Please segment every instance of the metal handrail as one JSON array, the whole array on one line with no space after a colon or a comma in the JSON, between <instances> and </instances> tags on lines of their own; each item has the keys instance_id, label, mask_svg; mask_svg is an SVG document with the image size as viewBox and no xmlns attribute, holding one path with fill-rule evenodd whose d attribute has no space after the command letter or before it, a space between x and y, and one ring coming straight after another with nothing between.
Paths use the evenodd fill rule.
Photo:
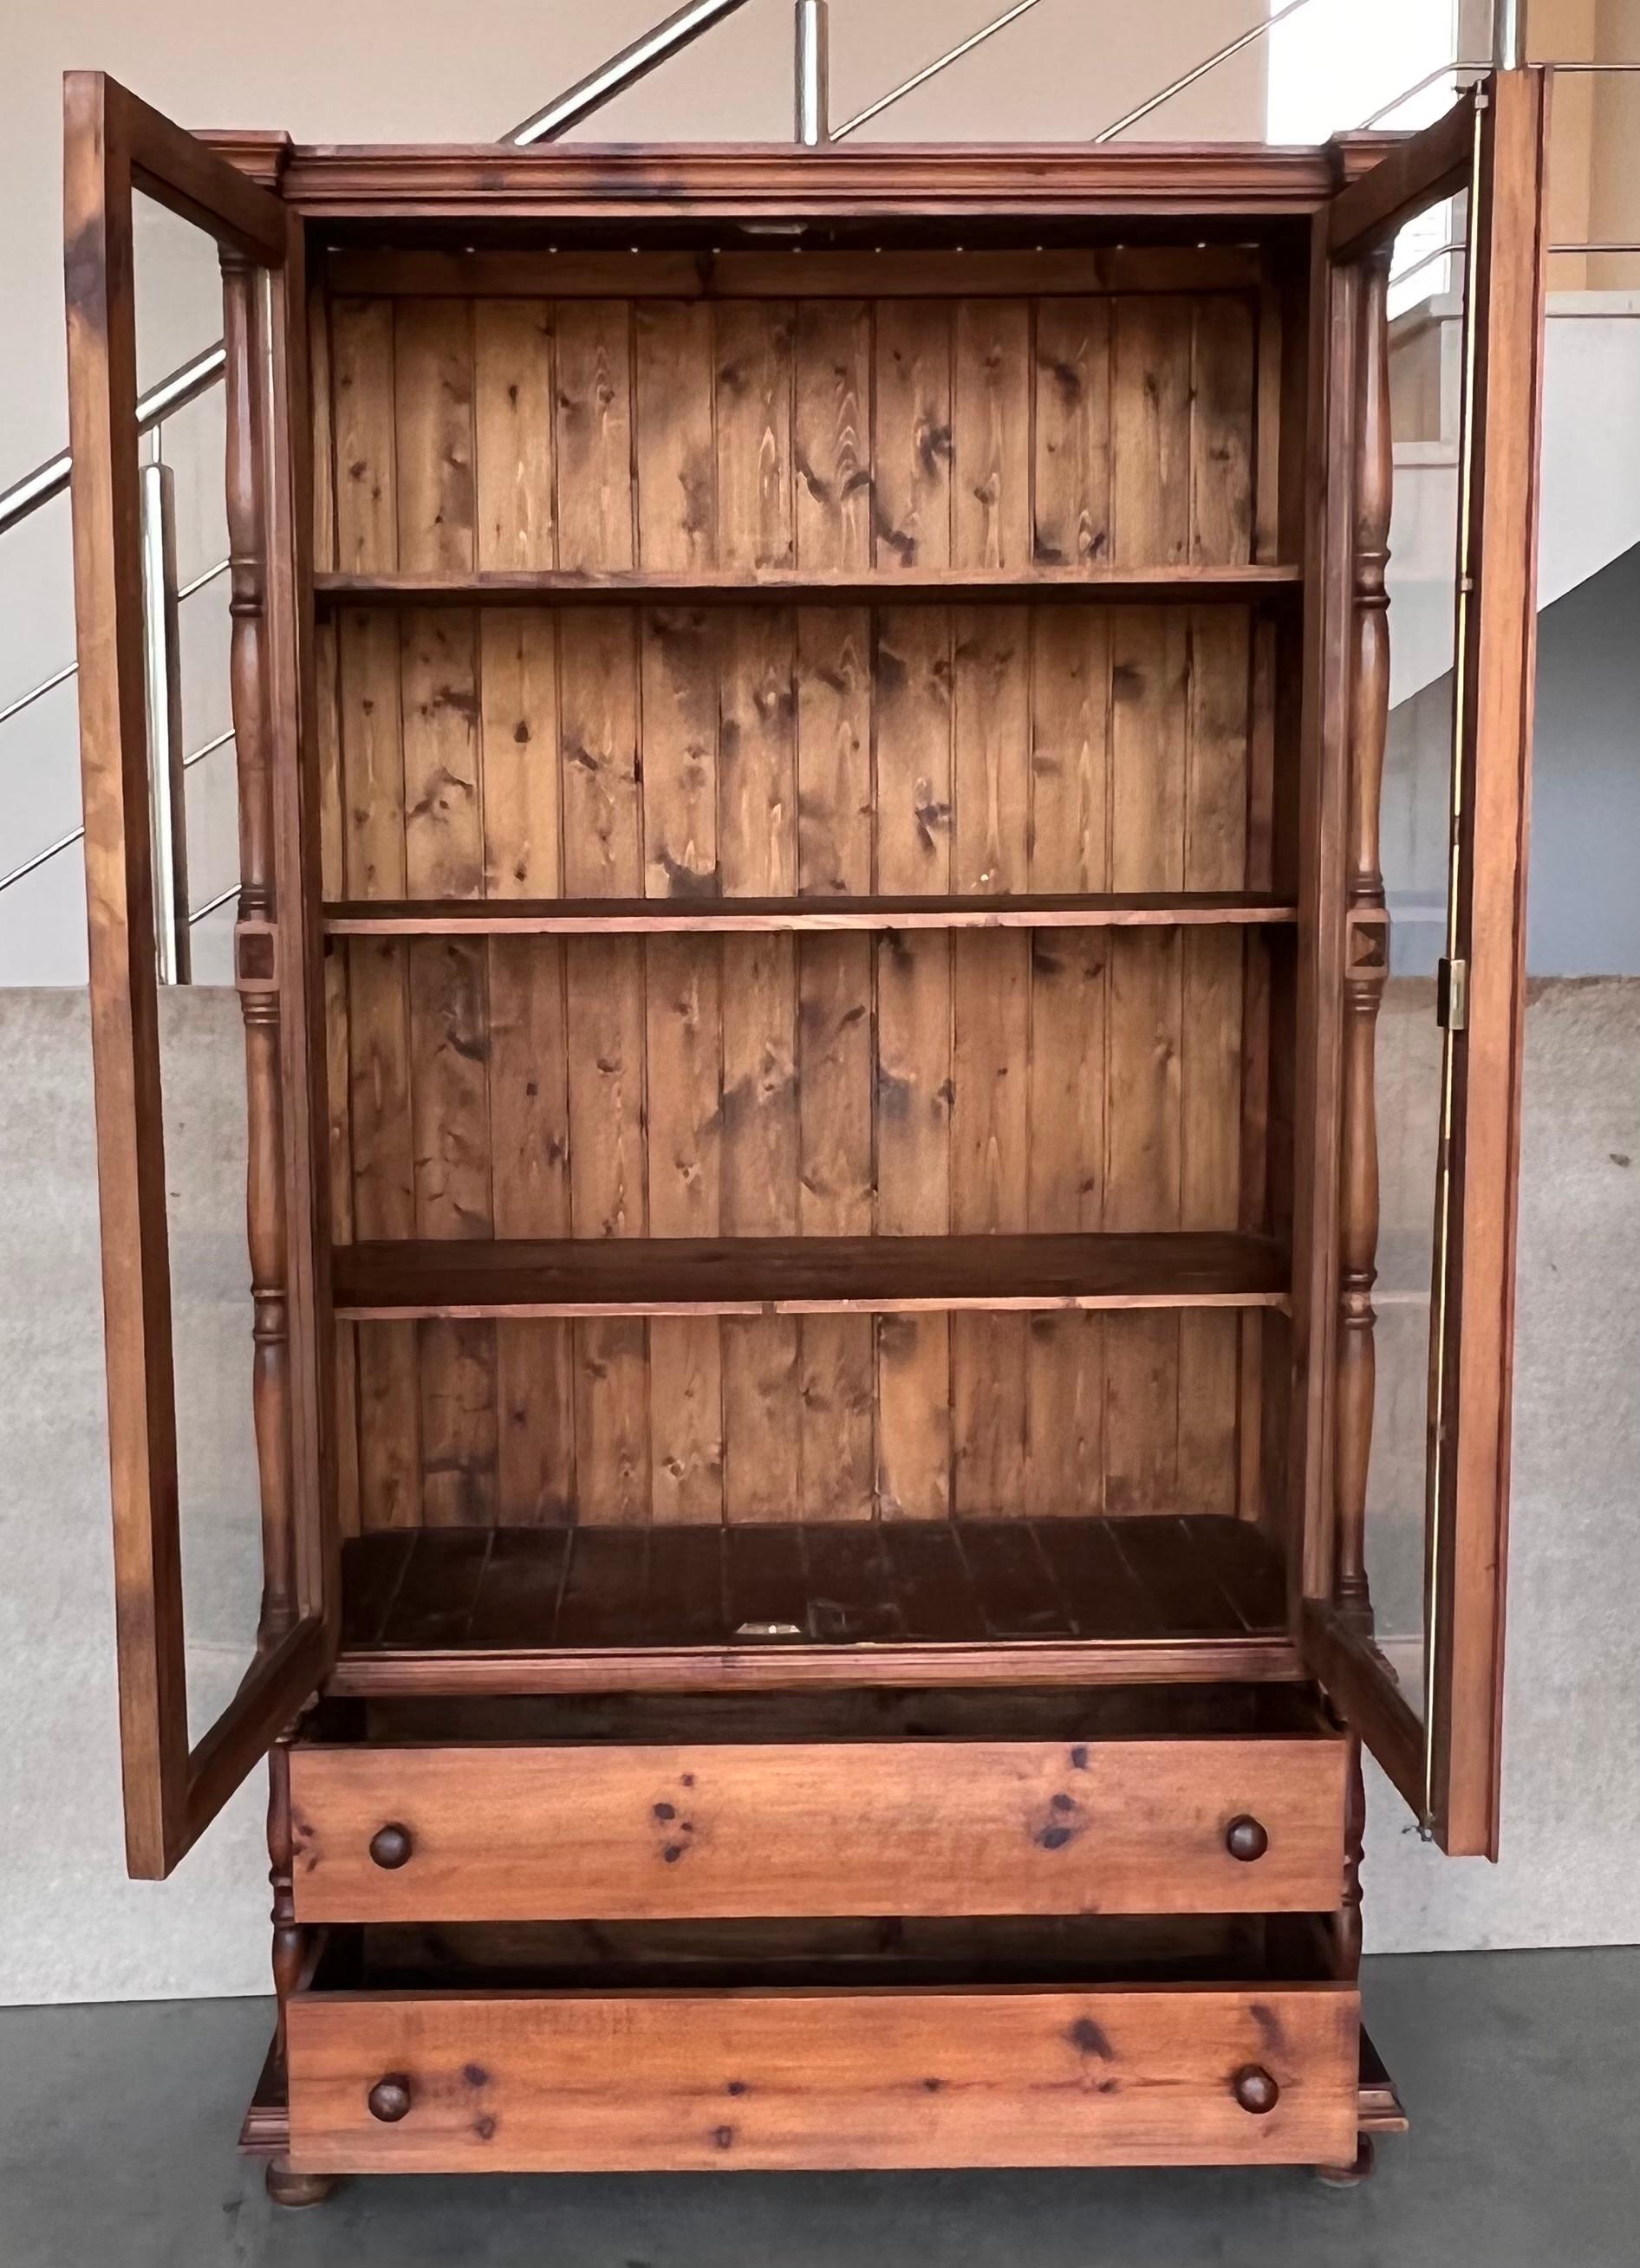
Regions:
<instances>
[{"instance_id":1,"label":"metal handrail","mask_svg":"<svg viewBox=\"0 0 1640 2268\"><path fill-rule=\"evenodd\" d=\"M558 138L722 19L745 4L745 0L687 0L683 5L501 138L520 147Z\"/></svg>"},{"instance_id":2,"label":"metal handrail","mask_svg":"<svg viewBox=\"0 0 1640 2268\"><path fill-rule=\"evenodd\" d=\"M1358 131L1370 130L1415 97L1437 84L1450 74L1469 71L1484 77L1493 67L1489 61L1467 60L1459 58L1441 64L1403 90L1392 100L1381 106L1361 122Z\"/></svg>"},{"instance_id":3,"label":"metal handrail","mask_svg":"<svg viewBox=\"0 0 1640 2268\"><path fill-rule=\"evenodd\" d=\"M1038 0L1016 0L1015 4L859 112L831 133L830 140L838 143L991 38L1037 4Z\"/></svg>"},{"instance_id":4,"label":"metal handrail","mask_svg":"<svg viewBox=\"0 0 1640 2268\"><path fill-rule=\"evenodd\" d=\"M141 436L209 390L220 379L225 365L225 347L220 341L181 365L137 401L137 430ZM0 495L0 535L68 487L71 470L70 452L63 450Z\"/></svg>"},{"instance_id":5,"label":"metal handrail","mask_svg":"<svg viewBox=\"0 0 1640 2268\"><path fill-rule=\"evenodd\" d=\"M1226 62L1267 35L1275 26L1310 4L1311 0L1286 0L1286 4L1222 46L1191 70L1178 76L1157 92L1114 120L1090 138L1096 145L1109 143Z\"/></svg>"}]
</instances>

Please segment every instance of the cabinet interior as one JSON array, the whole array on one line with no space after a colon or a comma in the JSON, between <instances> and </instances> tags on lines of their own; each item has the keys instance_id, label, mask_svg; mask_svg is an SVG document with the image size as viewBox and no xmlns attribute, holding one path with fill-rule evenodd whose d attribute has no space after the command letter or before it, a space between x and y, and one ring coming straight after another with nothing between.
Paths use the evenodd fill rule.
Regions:
<instances>
[{"instance_id":1,"label":"cabinet interior","mask_svg":"<svg viewBox=\"0 0 1640 2268\"><path fill-rule=\"evenodd\" d=\"M340 1470L350 1655L410 1650L713 1649L1283 1638L1292 1220L1304 274L1277 227L1264 243L885 247L336 249L314 261L317 640Z\"/></svg>"}]
</instances>

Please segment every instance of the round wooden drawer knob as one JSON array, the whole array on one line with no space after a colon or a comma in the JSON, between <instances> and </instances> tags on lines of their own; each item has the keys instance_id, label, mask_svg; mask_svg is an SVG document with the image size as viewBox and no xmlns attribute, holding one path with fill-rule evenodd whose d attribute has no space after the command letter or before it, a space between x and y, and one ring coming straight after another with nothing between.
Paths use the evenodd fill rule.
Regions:
<instances>
[{"instance_id":1,"label":"round wooden drawer knob","mask_svg":"<svg viewBox=\"0 0 1640 2268\"><path fill-rule=\"evenodd\" d=\"M1248 2065L1236 2073L1232 2082L1232 2089L1238 2104L1250 2114L1265 2115L1274 2110L1280 2097L1280 2087L1267 2069L1256 2065Z\"/></svg>"},{"instance_id":2,"label":"round wooden drawer knob","mask_svg":"<svg viewBox=\"0 0 1640 2268\"><path fill-rule=\"evenodd\" d=\"M368 1847L371 1859L380 1867L390 1870L400 1868L407 1863L412 1853L413 1843L410 1830L397 1822L388 1822L381 1827L372 1838Z\"/></svg>"},{"instance_id":3,"label":"round wooden drawer knob","mask_svg":"<svg viewBox=\"0 0 1640 2268\"><path fill-rule=\"evenodd\" d=\"M1225 1846L1234 1859L1249 1862L1260 1859L1267 1852L1269 1842L1267 1832L1260 1822L1250 1815L1242 1815L1231 1820L1225 1831Z\"/></svg>"},{"instance_id":4,"label":"round wooden drawer knob","mask_svg":"<svg viewBox=\"0 0 1640 2268\"><path fill-rule=\"evenodd\" d=\"M370 2090L367 2098L367 2107L373 2117L382 2123L395 2123L405 2117L411 2106L410 2083L406 2076L396 2073L384 2076Z\"/></svg>"}]
</instances>

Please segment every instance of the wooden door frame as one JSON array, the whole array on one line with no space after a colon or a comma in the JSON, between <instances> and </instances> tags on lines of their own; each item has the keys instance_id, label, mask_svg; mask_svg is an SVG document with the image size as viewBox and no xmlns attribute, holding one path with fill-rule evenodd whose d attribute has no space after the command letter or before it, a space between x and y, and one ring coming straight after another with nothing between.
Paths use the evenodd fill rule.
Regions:
<instances>
[{"instance_id":1,"label":"wooden door frame","mask_svg":"<svg viewBox=\"0 0 1640 2268\"><path fill-rule=\"evenodd\" d=\"M1319 387L1312 543L1318 602L1311 631L1306 885L1316 894L1304 916L1312 1017L1311 1208L1299 1236L1309 1368L1296 1473L1303 1537L1301 1628L1306 1655L1437 1841L1452 1855L1496 1855L1525 924L1525 899L1535 644L1535 572L1545 254L1546 75L1535 69L1494 74L1480 94L1338 194L1316 229L1316 323L1328 368ZM1340 1451L1341 1237L1348 1226L1344 1036L1348 946L1373 912L1348 902L1350 667L1341 670L1362 593L1350 571L1350 553L1371 510L1363 504L1363 464L1387 435L1363 431L1358 383L1366 268L1414 211L1475 180L1481 188L1471 218L1470 291L1476 309L1467 554L1473 586L1459 659L1465 702L1459 757L1463 826L1456 932L1469 972L1467 1028L1455 1035L1442 1440L1431 1445L1440 1483L1430 1544L1431 1723L1426 1727L1385 1670L1366 1616L1341 1597L1335 1468ZM1376 1239L1376 1151L1369 1161Z\"/></svg>"},{"instance_id":2,"label":"wooden door frame","mask_svg":"<svg viewBox=\"0 0 1640 2268\"><path fill-rule=\"evenodd\" d=\"M305 413L282 420L264 397L259 350L266 346L299 413L304 400L300 233L278 201L100 73L66 75L64 203L75 592L80 644L79 700L122 1761L129 1872L150 1878L167 1874L320 1682L335 1653L335 1543L319 1392L325 1181L312 1167L323 1120L322 1049L314 1056L315 892L301 887L303 816L312 735L302 732L307 556L299 498ZM267 775L264 916L247 922L247 883L235 942L241 999L277 1031L276 1070L260 1116L252 1094L252 1213L277 1202L284 1278L277 1363L291 1486L277 1510L290 1564L290 1614L284 1627L264 1630L247 1676L224 1713L190 1752L185 1669L175 1403L150 837L144 651L136 595L142 586L131 215L137 189L206 232L235 261L270 273L266 320L253 317L229 380L230 409L256 403L242 421L238 487L255 504L272 573L247 568L235 528L235 659L234 717ZM276 875L308 906L303 918L277 923ZM276 1189L255 1190L257 1167L282 1155L294 1170Z\"/></svg>"}]
</instances>

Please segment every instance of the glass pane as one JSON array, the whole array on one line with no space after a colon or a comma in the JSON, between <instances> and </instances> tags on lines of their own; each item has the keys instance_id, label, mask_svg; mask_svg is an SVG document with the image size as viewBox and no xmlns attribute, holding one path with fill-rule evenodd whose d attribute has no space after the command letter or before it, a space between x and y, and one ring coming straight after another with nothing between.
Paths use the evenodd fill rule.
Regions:
<instances>
[{"instance_id":1,"label":"glass pane","mask_svg":"<svg viewBox=\"0 0 1640 2268\"><path fill-rule=\"evenodd\" d=\"M186 1671L190 1740L197 1742L231 1699L255 1656L262 1587L261 1503L252 1397L253 1320L246 1212L247 1149L245 1026L233 977L232 945L239 873L235 756L227 725L228 579L212 571L227 559L222 387L172 415L141 442L151 770L170 790L151 815L158 899L167 871L176 877L168 939L154 941L162 973L159 1026L175 1376ZM147 389L222 336L222 291L216 243L139 195L133 209L140 388Z\"/></svg>"},{"instance_id":2,"label":"glass pane","mask_svg":"<svg viewBox=\"0 0 1640 2268\"><path fill-rule=\"evenodd\" d=\"M1394 473L1389 545L1390 703L1382 803L1381 860L1391 922L1390 961L1377 1027L1376 1094L1380 1179L1374 1410L1366 1509L1365 1563L1377 1643L1410 1705L1425 1713L1430 1446L1437 1421L1430 1356L1439 1257L1445 1045L1437 1018L1437 968L1448 949L1457 708L1458 566L1466 382L1466 199L1454 199L1411 221L1397 239L1391 268L1389 387Z\"/></svg>"}]
</instances>

